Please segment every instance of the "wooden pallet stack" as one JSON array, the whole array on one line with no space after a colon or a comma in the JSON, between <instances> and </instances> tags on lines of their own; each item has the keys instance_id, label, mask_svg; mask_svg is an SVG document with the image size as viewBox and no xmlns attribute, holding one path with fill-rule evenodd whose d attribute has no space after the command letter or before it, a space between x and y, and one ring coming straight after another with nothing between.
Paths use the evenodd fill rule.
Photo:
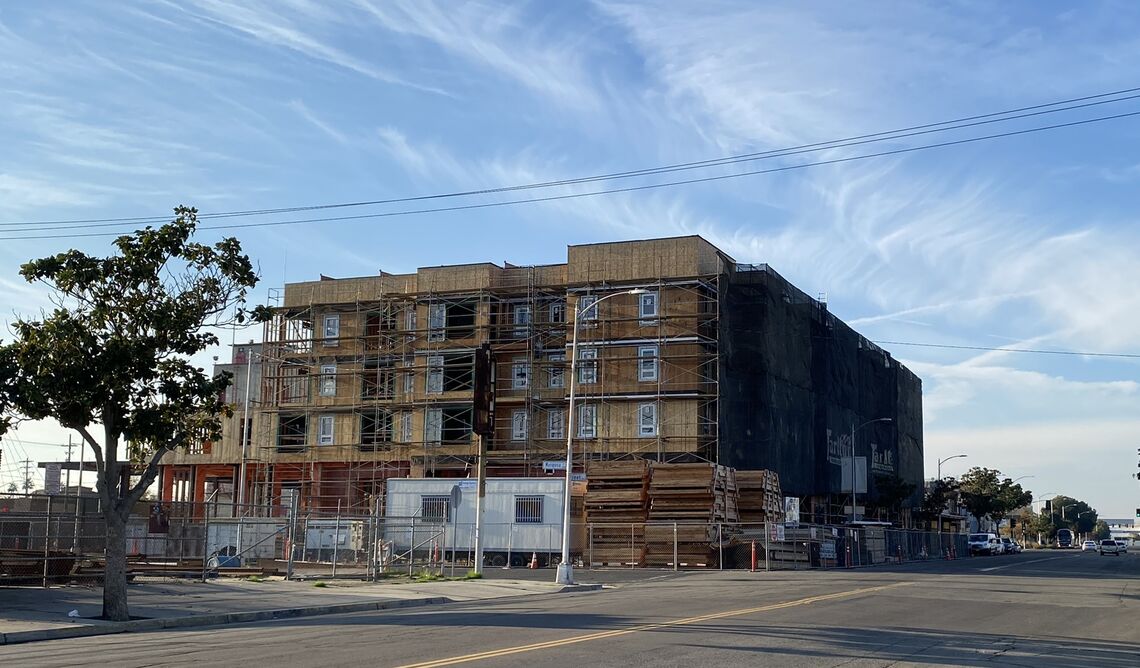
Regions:
<instances>
[{"instance_id":1,"label":"wooden pallet stack","mask_svg":"<svg viewBox=\"0 0 1140 668\"><path fill-rule=\"evenodd\" d=\"M585 559L593 565L645 565L645 524L648 508L649 462L639 459L590 463L587 473L588 482L584 503L589 532Z\"/></svg>"},{"instance_id":2,"label":"wooden pallet stack","mask_svg":"<svg viewBox=\"0 0 1140 668\"><path fill-rule=\"evenodd\" d=\"M746 524L751 523L782 522L784 518L783 513L783 499L778 476L774 471L756 470L754 471L735 471L736 485L739 491L739 521Z\"/></svg>"},{"instance_id":3,"label":"wooden pallet stack","mask_svg":"<svg viewBox=\"0 0 1140 668\"><path fill-rule=\"evenodd\" d=\"M666 566L674 564L674 548L679 565L709 565L714 563L714 543L718 539L717 524L738 522L736 475L732 469L707 463L679 464L654 463L651 468L649 488L649 524L646 529L646 559L649 566Z\"/></svg>"}]
</instances>

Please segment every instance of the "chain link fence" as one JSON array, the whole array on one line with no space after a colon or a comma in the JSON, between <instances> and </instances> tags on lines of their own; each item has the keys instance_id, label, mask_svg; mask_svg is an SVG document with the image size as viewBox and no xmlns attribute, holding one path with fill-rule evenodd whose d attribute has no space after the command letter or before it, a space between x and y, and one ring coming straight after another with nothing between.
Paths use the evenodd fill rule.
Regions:
<instances>
[{"instance_id":1,"label":"chain link fence","mask_svg":"<svg viewBox=\"0 0 1140 668\"><path fill-rule=\"evenodd\" d=\"M377 579L397 575L462 575L475 565L475 525L420 517L384 517L379 499L370 510L302 509L287 495L282 504L237 506L233 504L141 502L129 519L126 532L129 569L132 577L204 578L218 573L243 574L273 573L295 578L346 578ZM573 523L569 554L578 568L625 568L798 570L857 567L909 561L968 557L967 535L898 529L885 526L840 526L728 523L637 522L633 523ZM73 582L98 582L103 575L104 526L97 497L0 494L0 585L40 585ZM553 568L561 561L562 525L535 522L487 523L483 530L485 568Z\"/></svg>"}]
</instances>

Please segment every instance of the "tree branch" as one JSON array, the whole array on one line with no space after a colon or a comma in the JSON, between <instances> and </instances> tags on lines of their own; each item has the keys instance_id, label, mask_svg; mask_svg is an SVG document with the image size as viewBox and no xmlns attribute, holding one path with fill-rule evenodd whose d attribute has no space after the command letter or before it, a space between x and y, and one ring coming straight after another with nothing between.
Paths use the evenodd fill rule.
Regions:
<instances>
[{"instance_id":1,"label":"tree branch","mask_svg":"<svg viewBox=\"0 0 1140 668\"><path fill-rule=\"evenodd\" d=\"M152 455L138 482L131 489L125 498L125 507L129 509L137 502L153 482L157 476L159 464L162 458L169 452L174 450L179 445L175 441L158 447Z\"/></svg>"},{"instance_id":2,"label":"tree branch","mask_svg":"<svg viewBox=\"0 0 1140 668\"><path fill-rule=\"evenodd\" d=\"M111 498L110 491L105 483L106 475L106 467L101 448L94 439L86 427L76 427L76 431L80 434L83 439L91 448L96 462L97 474L97 480L96 487L105 508L111 508Z\"/></svg>"}]
</instances>

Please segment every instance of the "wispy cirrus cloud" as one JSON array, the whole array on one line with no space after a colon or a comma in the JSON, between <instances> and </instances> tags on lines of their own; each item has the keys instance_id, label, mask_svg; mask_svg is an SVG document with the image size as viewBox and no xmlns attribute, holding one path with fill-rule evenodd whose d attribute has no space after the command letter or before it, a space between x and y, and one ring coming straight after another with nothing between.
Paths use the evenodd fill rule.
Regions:
<instances>
[{"instance_id":1,"label":"wispy cirrus cloud","mask_svg":"<svg viewBox=\"0 0 1140 668\"><path fill-rule=\"evenodd\" d=\"M335 45L336 39L315 34L322 27L329 33L331 25L342 26L349 25L343 16L315 4L303 2L285 2L290 12L281 11L278 3L246 3L241 5L215 0L192 0L197 12L186 11L198 20L235 31L258 41L294 52L314 60L321 61L382 82L404 86L426 92L448 95L443 89L419 83L396 74L390 69L379 65L367 56L358 56ZM305 28L287 17L291 14L304 22Z\"/></svg>"},{"instance_id":2,"label":"wispy cirrus cloud","mask_svg":"<svg viewBox=\"0 0 1140 668\"><path fill-rule=\"evenodd\" d=\"M398 0L392 1L354 0L354 4L387 30L428 42L449 55L480 69L498 74L565 105L588 107L599 111L600 100L586 64L587 57L598 50L598 45L586 35L576 35L561 29L561 23L555 18L539 14L534 6L473 2L459 4L447 2Z\"/></svg>"},{"instance_id":3,"label":"wispy cirrus cloud","mask_svg":"<svg viewBox=\"0 0 1140 668\"><path fill-rule=\"evenodd\" d=\"M19 176L14 174L0 173L0 210L10 216L17 215L43 207L58 206L84 206L93 204L101 199L92 188L77 188L75 182L64 185L47 177L36 177L29 175Z\"/></svg>"},{"instance_id":4,"label":"wispy cirrus cloud","mask_svg":"<svg viewBox=\"0 0 1140 668\"><path fill-rule=\"evenodd\" d=\"M304 120L338 143L346 146L350 143L348 137L342 132L338 130L319 117L300 99L293 99L288 102L288 107L294 111Z\"/></svg>"}]
</instances>

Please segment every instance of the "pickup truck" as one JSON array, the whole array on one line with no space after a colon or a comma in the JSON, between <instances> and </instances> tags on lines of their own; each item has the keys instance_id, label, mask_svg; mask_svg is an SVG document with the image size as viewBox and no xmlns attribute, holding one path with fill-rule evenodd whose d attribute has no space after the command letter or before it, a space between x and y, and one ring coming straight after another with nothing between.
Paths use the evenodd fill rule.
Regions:
<instances>
[{"instance_id":1,"label":"pickup truck","mask_svg":"<svg viewBox=\"0 0 1140 668\"><path fill-rule=\"evenodd\" d=\"M1101 540L1098 549L1098 551L1101 556L1108 554L1112 554L1115 556L1119 556L1120 552L1120 547L1115 540L1107 540Z\"/></svg>"}]
</instances>

